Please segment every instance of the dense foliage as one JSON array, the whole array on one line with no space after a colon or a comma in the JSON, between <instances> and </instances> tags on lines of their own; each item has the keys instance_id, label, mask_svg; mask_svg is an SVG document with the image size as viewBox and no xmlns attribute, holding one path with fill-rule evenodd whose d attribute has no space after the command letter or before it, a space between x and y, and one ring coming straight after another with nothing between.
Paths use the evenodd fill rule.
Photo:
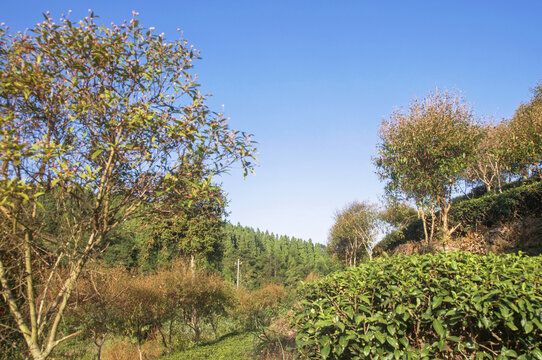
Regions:
<instances>
[{"instance_id":1,"label":"dense foliage","mask_svg":"<svg viewBox=\"0 0 542 360\"><path fill-rule=\"evenodd\" d=\"M448 227L448 214L454 189L462 174L468 166L474 154L474 145L479 137L473 113L462 98L456 94L438 91L421 100L413 99L407 112L396 111L387 119L383 121L379 131L380 139L377 156L374 160L380 178L386 182L386 191L389 196L413 201L417 207L424 226L425 240L430 243L438 225L444 243L454 231ZM434 217L437 211L441 212L439 218Z\"/></svg>"},{"instance_id":2,"label":"dense foliage","mask_svg":"<svg viewBox=\"0 0 542 360\"><path fill-rule=\"evenodd\" d=\"M347 205L343 210L337 212L335 216L335 221L329 233L328 242L328 247L331 253L336 257L344 261L347 266L356 266L365 257L372 258L373 248L375 244L381 223L380 212L377 206L368 202L356 202Z\"/></svg>"},{"instance_id":3,"label":"dense foliage","mask_svg":"<svg viewBox=\"0 0 542 360\"><path fill-rule=\"evenodd\" d=\"M199 54L183 39L171 41L142 27L136 17L119 25L103 26L97 23L95 15L91 13L78 23L63 16L57 24L47 13L43 22L24 32L9 34L5 28L0 29L0 228L0 289L15 328L23 337L28 351L34 359L46 359L58 344L79 332L59 334L59 327L78 278L89 260L106 245L110 233L131 218L153 214L166 214L174 220L181 218L208 199L216 198L212 178L239 163L246 173L252 169L251 161L255 150L249 135L231 129L225 119L208 108L191 69ZM50 219L59 219L62 232L49 233ZM198 248L192 238L181 251L190 255ZM54 290L50 285L52 280L63 276L63 284ZM46 198L50 206L41 203L40 198Z\"/></svg>"},{"instance_id":4,"label":"dense foliage","mask_svg":"<svg viewBox=\"0 0 542 360\"><path fill-rule=\"evenodd\" d=\"M514 167L516 171L526 175L531 174L535 174L542 175L542 83L538 83L534 88L532 92L532 97L529 102L520 104L509 124L512 134L512 141L508 145L514 150L511 152Z\"/></svg>"},{"instance_id":5,"label":"dense foliage","mask_svg":"<svg viewBox=\"0 0 542 360\"><path fill-rule=\"evenodd\" d=\"M444 254L385 257L329 276L305 286L302 290L304 298L293 319L300 332L296 341L302 358L323 359L410 359L463 358L491 359L498 358L542 359L542 289L540 285L542 278L542 257L527 257L515 255L482 256L459 252Z\"/></svg>"},{"instance_id":6,"label":"dense foliage","mask_svg":"<svg viewBox=\"0 0 542 360\"><path fill-rule=\"evenodd\" d=\"M452 223L461 224L464 229L474 228L479 225L490 227L500 223L528 216L536 216L542 214L542 181L538 178L525 183L520 182L521 185L506 189L501 193L489 193L482 197L465 201L458 202L452 209L450 215Z\"/></svg>"},{"instance_id":7,"label":"dense foliage","mask_svg":"<svg viewBox=\"0 0 542 360\"><path fill-rule=\"evenodd\" d=\"M462 233L480 228L480 226L489 228L498 224L529 216L539 216L542 212L542 181L537 177L503 185L502 193L488 192L481 194L474 193L468 196L456 197L450 210L450 223L455 226L459 225ZM415 219L402 229L391 232L377 245L377 249L387 251L403 243L410 241L419 241L423 239L423 226L421 220Z\"/></svg>"}]
</instances>

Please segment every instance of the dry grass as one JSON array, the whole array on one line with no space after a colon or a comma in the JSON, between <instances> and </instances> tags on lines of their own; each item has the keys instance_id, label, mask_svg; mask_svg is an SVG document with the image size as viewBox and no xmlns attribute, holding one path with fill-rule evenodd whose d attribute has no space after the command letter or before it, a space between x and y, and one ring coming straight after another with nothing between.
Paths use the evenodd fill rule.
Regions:
<instances>
[{"instance_id":1,"label":"dry grass","mask_svg":"<svg viewBox=\"0 0 542 360\"><path fill-rule=\"evenodd\" d=\"M105 348L104 349L102 357L103 360L135 360L139 359L139 353L137 347L137 345L126 340L120 340L113 343ZM163 348L157 340L149 340L143 344L142 348L143 358L146 360L150 360L155 359L161 356L163 352Z\"/></svg>"}]
</instances>

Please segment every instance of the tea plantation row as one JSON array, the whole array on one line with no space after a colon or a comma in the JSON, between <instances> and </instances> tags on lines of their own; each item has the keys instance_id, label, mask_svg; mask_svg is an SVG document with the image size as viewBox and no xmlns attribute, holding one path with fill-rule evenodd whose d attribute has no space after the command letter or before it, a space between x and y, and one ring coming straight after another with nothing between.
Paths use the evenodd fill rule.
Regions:
<instances>
[{"instance_id":1,"label":"tea plantation row","mask_svg":"<svg viewBox=\"0 0 542 360\"><path fill-rule=\"evenodd\" d=\"M304 298L295 315L294 322L299 331L296 341L301 358L318 359L472 359L542 359L542 256L530 257L519 255L495 255L481 256L457 251L457 253L417 255L381 258L307 284L302 291Z\"/></svg>"}]
</instances>

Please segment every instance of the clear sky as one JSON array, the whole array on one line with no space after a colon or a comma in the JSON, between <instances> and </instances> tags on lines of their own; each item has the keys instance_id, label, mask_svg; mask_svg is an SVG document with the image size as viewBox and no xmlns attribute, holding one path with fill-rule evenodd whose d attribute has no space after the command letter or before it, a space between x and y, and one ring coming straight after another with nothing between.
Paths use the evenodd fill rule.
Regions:
<instances>
[{"instance_id":1,"label":"clear sky","mask_svg":"<svg viewBox=\"0 0 542 360\"><path fill-rule=\"evenodd\" d=\"M371 162L378 139L377 131L381 120L398 107L406 107L412 97L422 97L437 88L461 91L478 114L497 118L510 117L520 102L530 99L529 89L542 79L542 1L323 1L315 0L173 1L12 1L0 2L0 22L4 22L13 30L23 30L42 20L41 13L50 10L54 19L71 9L74 21L84 17L90 7L107 24L131 18L132 10L138 11L143 26L154 27L171 39L177 38L176 28L182 29L185 39L201 51L202 59L195 66L205 92L213 94L210 104L213 109L220 110L222 105L232 127L252 133L258 142L259 162L255 175L244 180L239 168L220 180L229 195L230 221L272 232L325 243L335 210L354 200L378 201L383 191Z\"/></svg>"}]
</instances>

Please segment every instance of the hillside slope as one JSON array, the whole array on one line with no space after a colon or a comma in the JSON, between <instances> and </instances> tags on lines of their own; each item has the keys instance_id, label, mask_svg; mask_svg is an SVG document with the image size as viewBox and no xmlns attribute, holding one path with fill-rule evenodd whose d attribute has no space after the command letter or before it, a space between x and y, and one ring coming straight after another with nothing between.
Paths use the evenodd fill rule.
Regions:
<instances>
[{"instance_id":1,"label":"hillside slope","mask_svg":"<svg viewBox=\"0 0 542 360\"><path fill-rule=\"evenodd\" d=\"M450 212L450 221L453 226L460 225L452 241L445 246L447 250L461 249L479 253L498 252L516 252L521 251L531 255L537 255L542 253L542 182L540 178L535 178L508 184L501 193L495 193L469 194L455 199ZM424 237L422 221L418 219L407 225L404 229L395 231L388 235L377 245L378 249L393 254L400 253L404 254L425 252L443 248L439 241L428 247L423 241Z\"/></svg>"}]
</instances>

